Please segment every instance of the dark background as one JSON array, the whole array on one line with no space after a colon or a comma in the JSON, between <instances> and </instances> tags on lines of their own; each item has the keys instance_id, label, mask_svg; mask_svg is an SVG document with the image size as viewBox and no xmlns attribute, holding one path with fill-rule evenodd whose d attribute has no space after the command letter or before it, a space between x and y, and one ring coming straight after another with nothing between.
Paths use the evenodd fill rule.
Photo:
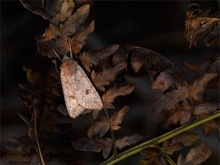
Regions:
<instances>
[{"instance_id":1,"label":"dark background","mask_svg":"<svg viewBox=\"0 0 220 165\"><path fill-rule=\"evenodd\" d=\"M192 74L184 69L181 63L183 59L190 62L200 63L205 57L213 55L219 51L219 41L207 48L204 39L199 41L197 48L193 47L189 50L186 39L184 37L184 23L186 15L186 10L188 5L193 2L200 4L208 8L213 7L217 10L219 7L218 1L110 1L94 1L91 11L90 19L95 19L95 31L88 41L88 47L91 49L98 49L108 44L118 44L139 46L155 50L169 59L179 68L182 73L186 75L187 79L190 80ZM40 16L33 14L22 6L19 1L1 1L1 54L0 58L1 64L1 150L3 149L6 142L14 136L18 137L27 133L28 128L18 116L18 112L28 110L15 94L19 84L26 81L26 75L22 70L22 66L33 58L36 51L36 45L35 37L44 33L44 31L48 26L48 21L43 20ZM149 128L146 126L146 135ZM216 137L212 136L216 141Z\"/></svg>"}]
</instances>

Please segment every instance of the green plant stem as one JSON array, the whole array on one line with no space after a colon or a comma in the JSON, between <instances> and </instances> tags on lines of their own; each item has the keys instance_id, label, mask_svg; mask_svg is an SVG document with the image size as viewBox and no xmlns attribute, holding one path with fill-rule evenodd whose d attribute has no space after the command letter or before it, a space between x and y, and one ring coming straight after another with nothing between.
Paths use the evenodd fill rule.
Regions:
<instances>
[{"instance_id":1,"label":"green plant stem","mask_svg":"<svg viewBox=\"0 0 220 165\"><path fill-rule=\"evenodd\" d=\"M220 117L220 110L218 110L200 119L196 120L191 123L187 123L187 124L175 129L160 136L145 142L131 148L121 153L114 157L112 157L107 160L100 165L112 165L116 163L133 155L138 153L144 149L148 148L155 147L155 144L159 144L182 133L187 131L200 125L204 123L214 119L218 117Z\"/></svg>"}]
</instances>

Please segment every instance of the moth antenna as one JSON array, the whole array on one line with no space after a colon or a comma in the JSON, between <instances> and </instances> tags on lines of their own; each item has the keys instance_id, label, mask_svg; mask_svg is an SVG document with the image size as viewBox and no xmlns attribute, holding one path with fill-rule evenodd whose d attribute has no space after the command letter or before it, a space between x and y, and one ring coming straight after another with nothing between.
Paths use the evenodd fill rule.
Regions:
<instances>
[{"instance_id":1,"label":"moth antenna","mask_svg":"<svg viewBox=\"0 0 220 165\"><path fill-rule=\"evenodd\" d=\"M55 54L62 63L62 60L55 50L53 49L52 49Z\"/></svg>"},{"instance_id":2,"label":"moth antenna","mask_svg":"<svg viewBox=\"0 0 220 165\"><path fill-rule=\"evenodd\" d=\"M68 37L68 42L70 50L69 49L70 53L70 56L73 60L72 48L71 49L70 39Z\"/></svg>"}]
</instances>

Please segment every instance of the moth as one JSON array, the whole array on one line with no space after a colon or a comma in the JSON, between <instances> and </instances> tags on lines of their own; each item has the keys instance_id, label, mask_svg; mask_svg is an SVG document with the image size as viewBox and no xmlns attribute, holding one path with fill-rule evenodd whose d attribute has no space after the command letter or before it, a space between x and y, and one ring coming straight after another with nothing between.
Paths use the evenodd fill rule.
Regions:
<instances>
[{"instance_id":1,"label":"moth","mask_svg":"<svg viewBox=\"0 0 220 165\"><path fill-rule=\"evenodd\" d=\"M89 111L94 110L100 110L103 108L103 104L101 99L98 93L88 77L84 71L80 66L77 61L73 60L74 59L69 57L65 56L63 57L62 63L60 67L60 76L62 88L63 90L64 98L67 110L70 117L75 118L79 116L80 114L84 114ZM58 54L54 51L56 55Z\"/></svg>"}]
</instances>

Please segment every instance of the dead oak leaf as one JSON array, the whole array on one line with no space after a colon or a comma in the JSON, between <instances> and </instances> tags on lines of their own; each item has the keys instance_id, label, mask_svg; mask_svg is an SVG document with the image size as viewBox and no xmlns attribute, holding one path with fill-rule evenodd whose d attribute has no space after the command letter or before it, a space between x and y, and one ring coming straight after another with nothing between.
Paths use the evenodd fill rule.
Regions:
<instances>
[{"instance_id":1,"label":"dead oak leaf","mask_svg":"<svg viewBox=\"0 0 220 165\"><path fill-rule=\"evenodd\" d=\"M194 107L194 114L196 118L199 118L208 114L217 110L218 109L220 109L220 103L214 102L206 102L208 103L203 103L198 105Z\"/></svg>"},{"instance_id":2,"label":"dead oak leaf","mask_svg":"<svg viewBox=\"0 0 220 165\"><path fill-rule=\"evenodd\" d=\"M108 85L109 85L111 81L115 80L115 78L121 71L127 67L127 63L121 62L123 63L119 63L114 66L108 68L104 68L101 72L97 72L97 73L93 70L91 73L91 77L93 82L96 87L97 88L101 90L101 91L105 91L105 87L103 86Z\"/></svg>"},{"instance_id":3,"label":"dead oak leaf","mask_svg":"<svg viewBox=\"0 0 220 165\"><path fill-rule=\"evenodd\" d=\"M114 131L118 130L122 127L118 126L121 124L124 117L125 113L129 111L129 107L128 106L124 106L124 107L113 115L110 119L111 129Z\"/></svg>"},{"instance_id":4,"label":"dead oak leaf","mask_svg":"<svg viewBox=\"0 0 220 165\"><path fill-rule=\"evenodd\" d=\"M105 59L110 56L112 55L118 50L119 46L120 45L109 45L99 50L91 50L87 52L84 52L79 55L79 58L82 64L89 73L90 71L90 67L94 65L97 65L101 60Z\"/></svg>"},{"instance_id":5,"label":"dead oak leaf","mask_svg":"<svg viewBox=\"0 0 220 165\"><path fill-rule=\"evenodd\" d=\"M146 139L146 137L142 135L138 134L132 134L134 135L126 136L124 137L116 140L116 148L121 149L122 149L127 146L132 146L140 142L140 141L144 141L142 140Z\"/></svg>"},{"instance_id":6,"label":"dead oak leaf","mask_svg":"<svg viewBox=\"0 0 220 165\"><path fill-rule=\"evenodd\" d=\"M89 139L85 138L81 138L75 141L72 141L72 144L75 149L83 151L87 151L100 152L102 151L103 157L106 159L109 155L111 151L112 147L112 140L109 138L103 138L105 139L97 138L91 138Z\"/></svg>"},{"instance_id":7,"label":"dead oak leaf","mask_svg":"<svg viewBox=\"0 0 220 165\"><path fill-rule=\"evenodd\" d=\"M128 85L127 85L119 87L115 86L112 88L111 88L105 92L102 96L102 98L103 104L105 109L110 109L114 108L114 105L112 103L116 97L121 96L123 96L129 94L133 91L135 86L130 84Z\"/></svg>"}]
</instances>

